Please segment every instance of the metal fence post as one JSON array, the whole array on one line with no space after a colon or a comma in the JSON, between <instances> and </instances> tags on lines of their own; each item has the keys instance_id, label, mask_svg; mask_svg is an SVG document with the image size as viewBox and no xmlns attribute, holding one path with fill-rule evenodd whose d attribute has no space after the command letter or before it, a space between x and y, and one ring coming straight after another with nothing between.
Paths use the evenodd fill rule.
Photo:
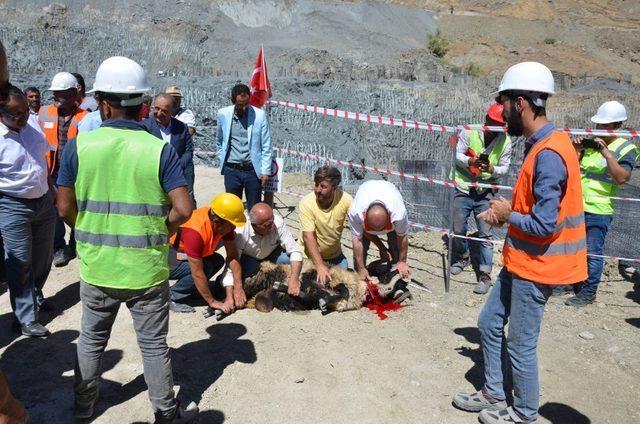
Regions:
<instances>
[{"instance_id":1,"label":"metal fence post","mask_svg":"<svg viewBox=\"0 0 640 424\"><path fill-rule=\"evenodd\" d=\"M451 187L450 200L449 222L448 235L448 251L445 274L444 272L445 293L449 293L450 288L451 268L451 263L453 255L453 223L455 210L454 207L455 187ZM449 172L450 180L455 181L454 177L455 173L456 159L456 149L458 137L457 134L451 137L450 142L450 146L452 150L451 155L451 163Z\"/></svg>"}]
</instances>

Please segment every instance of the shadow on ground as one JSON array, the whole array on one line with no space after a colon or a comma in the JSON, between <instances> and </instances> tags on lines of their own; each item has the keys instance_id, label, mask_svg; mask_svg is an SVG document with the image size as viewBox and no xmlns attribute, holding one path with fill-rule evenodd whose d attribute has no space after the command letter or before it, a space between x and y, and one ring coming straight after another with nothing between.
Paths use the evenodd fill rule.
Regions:
<instances>
[{"instance_id":1,"label":"shadow on ground","mask_svg":"<svg viewBox=\"0 0 640 424\"><path fill-rule=\"evenodd\" d=\"M631 325L636 327L639 328L640 328L640 318L628 318L624 320Z\"/></svg>"},{"instance_id":2,"label":"shadow on ground","mask_svg":"<svg viewBox=\"0 0 640 424\"><path fill-rule=\"evenodd\" d=\"M477 344L479 348L470 348L464 346L454 349L461 355L471 359L473 363L472 367L465 373L466 380L473 385L476 390L480 390L484 384L484 360L482 350L480 346L480 333L477 327L462 327L454 329L454 333L458 335L463 336L468 343ZM513 388L510 362L506 348L506 341L504 341L502 352L502 364L504 380L503 383L506 396L508 402L512 402L512 392Z\"/></svg>"},{"instance_id":3,"label":"shadow on ground","mask_svg":"<svg viewBox=\"0 0 640 424\"><path fill-rule=\"evenodd\" d=\"M186 402L193 401L200 403L204 392L217 381L224 371L226 367L236 362L248 364L255 363L257 359L256 351L252 341L240 339L247 331L245 326L237 323L218 323L206 328L209 338L188 343L172 351L172 362L174 371L175 381L181 388L179 396Z\"/></svg>"},{"instance_id":4,"label":"shadow on ground","mask_svg":"<svg viewBox=\"0 0 640 424\"><path fill-rule=\"evenodd\" d=\"M46 299L47 303L50 307L48 311L41 311L39 321L45 326L53 321L57 317L63 314L68 309L72 307L79 302L79 282L75 282L58 291L54 296ZM14 317L13 312L10 312L0 315L0 348L5 347L22 335L13 330Z\"/></svg>"},{"instance_id":5,"label":"shadow on ground","mask_svg":"<svg viewBox=\"0 0 640 424\"><path fill-rule=\"evenodd\" d=\"M590 424L591 420L586 416L572 407L565 404L552 402L547 402L539 408L539 415L550 421L553 424L563 424L567 423L578 424Z\"/></svg>"}]
</instances>

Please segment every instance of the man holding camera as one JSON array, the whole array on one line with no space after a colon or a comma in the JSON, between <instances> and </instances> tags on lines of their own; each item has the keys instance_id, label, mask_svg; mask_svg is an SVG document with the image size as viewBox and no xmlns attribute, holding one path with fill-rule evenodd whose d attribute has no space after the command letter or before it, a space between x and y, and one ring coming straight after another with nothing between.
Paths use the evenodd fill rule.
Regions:
<instances>
[{"instance_id":1,"label":"man holding camera","mask_svg":"<svg viewBox=\"0 0 640 424\"><path fill-rule=\"evenodd\" d=\"M509 136L503 132L497 132L477 130L470 130L460 132L456 148L456 167L454 177L457 184L454 199L454 210L453 229L455 235L466 236L468 218L472 213L475 219L476 215L488 209L490 200L494 198L495 190L489 188L471 187L469 183L495 184L498 178L506 175L510 165L512 147ZM482 243L480 247L479 270L477 277L477 284L474 289L474 293L481 294L486 294L491 286L491 273L493 253L492 244L488 241ZM467 240L457 237L453 240L451 275L458 275L470 262ZM505 122L502 116L503 106L495 103L486 111L485 126L504 126ZM490 227L486 222L476 219L477 232L473 235L479 238L491 240Z\"/></svg>"},{"instance_id":2,"label":"man holding camera","mask_svg":"<svg viewBox=\"0 0 640 424\"><path fill-rule=\"evenodd\" d=\"M587 252L588 278L579 286L577 294L566 301L566 305L580 307L593 303L602 274L604 262L602 257L592 255L603 255L605 238L612 221L615 208L611 196L617 196L621 185L630 180L631 173L640 152L637 146L632 141L613 135L611 136L582 139L574 143L580 162L587 241ZM596 129L614 131L620 129L627 116L625 107L617 101L609 101L602 104L591 119L596 125Z\"/></svg>"}]
</instances>

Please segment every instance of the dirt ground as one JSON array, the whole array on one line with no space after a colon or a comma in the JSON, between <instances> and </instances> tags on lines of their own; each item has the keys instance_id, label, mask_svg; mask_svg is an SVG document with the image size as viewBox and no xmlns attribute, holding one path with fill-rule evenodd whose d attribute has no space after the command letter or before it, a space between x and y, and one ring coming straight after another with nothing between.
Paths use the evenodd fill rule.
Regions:
<instances>
[{"instance_id":1,"label":"dirt ground","mask_svg":"<svg viewBox=\"0 0 640 424\"><path fill-rule=\"evenodd\" d=\"M441 242L437 234L418 234L412 237L410 260L416 282L427 290L414 289L415 303L382 321L368 310L321 316L319 311L301 314L274 312L265 315L253 310L242 310L220 322L202 318L200 306L195 314L171 314L169 341L171 347L175 382L183 399L198 401L202 412L199 423L474 423L477 416L454 409L450 402L456 390L478 388L482 383L482 363L476 319L485 298L472 294L473 274L467 271L453 281L450 294L443 294ZM632 286L608 268L609 279L602 284L597 304L578 310L564 307L562 298L552 297L546 309L539 348L541 391L540 423L640 423L640 305L631 293ZM0 295L0 367L6 373L14 394L26 405L34 423L72 423L72 388L74 359L81 312L78 296L78 260L63 269L53 269L44 291L59 309L44 318L53 335L41 340L18 337L11 331L11 317L8 292ZM142 372L142 366L129 313L123 307L114 327L103 363L104 372L95 423L145 423L153 420ZM196 194L201 206L223 189L219 170L197 167ZM296 198L277 194L278 209L297 234ZM285 185L299 191L311 189L301 176L286 176Z\"/></svg>"}]
</instances>

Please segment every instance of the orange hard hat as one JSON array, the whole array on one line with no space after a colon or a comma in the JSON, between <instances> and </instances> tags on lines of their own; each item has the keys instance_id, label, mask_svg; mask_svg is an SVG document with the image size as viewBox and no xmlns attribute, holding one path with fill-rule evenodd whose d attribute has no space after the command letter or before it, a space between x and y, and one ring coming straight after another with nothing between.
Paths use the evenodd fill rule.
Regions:
<instances>
[{"instance_id":1,"label":"orange hard hat","mask_svg":"<svg viewBox=\"0 0 640 424\"><path fill-rule=\"evenodd\" d=\"M486 115L492 120L501 124L501 125L505 125L505 122L502 113L504 109L503 105L497 103L493 103L488 109Z\"/></svg>"}]
</instances>

